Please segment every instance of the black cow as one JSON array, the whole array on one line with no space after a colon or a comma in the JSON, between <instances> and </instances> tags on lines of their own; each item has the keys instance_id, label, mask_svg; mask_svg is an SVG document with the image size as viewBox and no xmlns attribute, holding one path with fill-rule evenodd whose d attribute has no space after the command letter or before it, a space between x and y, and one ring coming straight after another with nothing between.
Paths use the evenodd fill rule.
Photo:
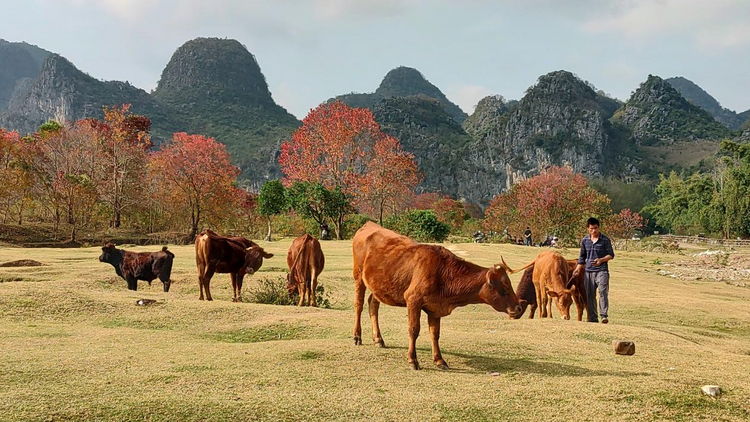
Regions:
<instances>
[{"instance_id":1,"label":"black cow","mask_svg":"<svg viewBox=\"0 0 750 422\"><path fill-rule=\"evenodd\" d=\"M115 268L117 275L125 279L129 290L137 290L137 280L142 280L147 281L150 285L153 280L158 278L162 281L164 292L168 292L170 287L171 281L170 277L173 263L174 255L164 246L160 252L133 252L117 249L113 243L107 243L102 249L103 252L99 258L99 262L106 262L111 264Z\"/></svg>"}]
</instances>

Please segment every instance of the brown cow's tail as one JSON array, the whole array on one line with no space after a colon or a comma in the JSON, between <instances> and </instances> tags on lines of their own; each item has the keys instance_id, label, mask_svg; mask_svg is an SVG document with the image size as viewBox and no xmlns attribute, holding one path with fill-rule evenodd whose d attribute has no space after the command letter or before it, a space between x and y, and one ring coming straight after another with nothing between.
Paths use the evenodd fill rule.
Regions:
<instances>
[{"instance_id":1,"label":"brown cow's tail","mask_svg":"<svg viewBox=\"0 0 750 422\"><path fill-rule=\"evenodd\" d=\"M507 271L511 274L513 274L524 270L534 265L535 264L535 260L531 262L520 268L514 270L509 267L507 267Z\"/></svg>"}]
</instances>

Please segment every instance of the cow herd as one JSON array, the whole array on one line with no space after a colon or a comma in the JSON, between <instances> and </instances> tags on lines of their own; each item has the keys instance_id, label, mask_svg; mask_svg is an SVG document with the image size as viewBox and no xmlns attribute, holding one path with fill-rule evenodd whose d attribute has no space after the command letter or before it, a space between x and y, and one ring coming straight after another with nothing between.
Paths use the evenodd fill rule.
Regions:
<instances>
[{"instance_id":1,"label":"cow herd","mask_svg":"<svg viewBox=\"0 0 750 422\"><path fill-rule=\"evenodd\" d=\"M385 348L379 325L378 314L380 303L407 308L409 343L407 356L410 368L419 369L416 352L416 340L419 335L421 311L427 314L434 363L441 369L449 368L439 349L440 321L458 307L470 304L484 303L514 319L519 319L530 305L529 318L533 318L537 308L541 318L552 316L552 301L564 319L570 319L570 307L575 301L580 322L586 301L582 274L572 275L577 262L567 260L557 252L544 251L532 262L517 270L512 270L501 257L500 263L485 268L458 257L442 246L422 244L369 221L357 231L352 241L355 315L354 345L362 345L361 315L366 291L370 291L367 301L372 327L373 343ZM258 271L264 260L274 256L245 237L224 237L206 229L195 237L195 252L201 300L211 300L210 281L214 273L230 273L233 290L233 301L240 302L244 276ZM307 234L294 239L287 255L287 289L290 295L299 294L299 305L316 306L315 291L325 260L319 241ZM113 265L118 275L125 279L130 290L137 290L137 280L152 281L159 277L168 293L174 255L165 248L156 253L137 253L116 249L115 244L107 243L99 260ZM515 293L508 275L522 270L524 274Z\"/></svg>"}]
</instances>

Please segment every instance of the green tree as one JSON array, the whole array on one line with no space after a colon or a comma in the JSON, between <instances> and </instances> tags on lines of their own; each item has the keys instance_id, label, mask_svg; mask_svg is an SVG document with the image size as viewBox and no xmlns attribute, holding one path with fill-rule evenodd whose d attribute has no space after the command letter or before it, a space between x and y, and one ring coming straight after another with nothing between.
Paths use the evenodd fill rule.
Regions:
<instances>
[{"instance_id":1,"label":"green tree","mask_svg":"<svg viewBox=\"0 0 750 422\"><path fill-rule=\"evenodd\" d=\"M271 225L271 216L279 214L287 208L284 185L278 180L271 180L262 185L258 199L258 211L267 219L268 227L267 235L265 238L266 241L271 241L272 226Z\"/></svg>"},{"instance_id":2,"label":"green tree","mask_svg":"<svg viewBox=\"0 0 750 422\"><path fill-rule=\"evenodd\" d=\"M325 188L321 183L305 182L294 182L286 191L287 200L289 207L295 210L301 217L313 219L319 226L329 220L333 222L336 235L339 240L343 239L343 225L345 217L354 212L349 199L338 186L331 190Z\"/></svg>"}]
</instances>

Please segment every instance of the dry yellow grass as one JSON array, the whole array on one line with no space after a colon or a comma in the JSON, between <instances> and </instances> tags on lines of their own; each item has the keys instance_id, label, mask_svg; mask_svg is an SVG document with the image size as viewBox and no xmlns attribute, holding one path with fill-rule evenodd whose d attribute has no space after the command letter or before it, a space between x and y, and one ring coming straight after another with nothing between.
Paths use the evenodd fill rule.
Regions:
<instances>
[{"instance_id":1,"label":"dry yellow grass","mask_svg":"<svg viewBox=\"0 0 750 422\"><path fill-rule=\"evenodd\" d=\"M719 283L682 281L656 275L655 258L665 262L676 258L649 253L619 253L612 266L610 325L580 323L561 319L512 321L483 304L460 308L443 320L441 346L451 370L446 372L432 367L426 318L418 345L423 371L409 371L406 359L406 316L403 308L381 307L381 325L387 349L352 344L351 242L321 242L328 262L320 280L330 294L333 310L232 303L228 275L216 275L212 284L213 302L199 302L193 246L169 246L176 255L172 292L163 294L158 280L150 287L141 281L139 292L129 292L110 266L96 261L100 249L0 249L0 262L34 258L46 266L0 269L0 416L0 420L92 420L319 419L448 420L642 420L665 419L739 420L750 418L750 290ZM460 244L447 246L462 257L485 266L500 260L501 254L513 268L529 262L540 250L507 245ZM245 283L252 288L258 277L284 275L287 240L262 245L277 255ZM612 339L630 339L636 342L635 356L613 355ZM700 394L701 385L718 383L726 393L715 401ZM147 307L135 307L136 298L152 298L161 303ZM365 310L362 333L369 338L369 321ZM134 247L129 250L154 250L159 247ZM521 274L510 276L517 284Z\"/></svg>"}]
</instances>

